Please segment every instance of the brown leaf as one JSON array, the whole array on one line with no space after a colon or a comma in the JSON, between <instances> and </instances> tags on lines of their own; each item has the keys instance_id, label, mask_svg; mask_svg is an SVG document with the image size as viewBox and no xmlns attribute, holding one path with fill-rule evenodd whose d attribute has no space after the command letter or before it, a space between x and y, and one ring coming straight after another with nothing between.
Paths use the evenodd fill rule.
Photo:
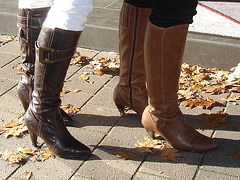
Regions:
<instances>
[{"instance_id":1,"label":"brown leaf","mask_svg":"<svg viewBox=\"0 0 240 180\"><path fill-rule=\"evenodd\" d=\"M29 180L32 176L32 172L26 172L25 174L25 178Z\"/></svg>"},{"instance_id":2,"label":"brown leaf","mask_svg":"<svg viewBox=\"0 0 240 180\"><path fill-rule=\"evenodd\" d=\"M73 105L70 104L61 106L59 107L64 110L66 113L70 113L75 114L78 112L79 112L79 108L73 107Z\"/></svg>"},{"instance_id":3,"label":"brown leaf","mask_svg":"<svg viewBox=\"0 0 240 180\"><path fill-rule=\"evenodd\" d=\"M162 152L158 158L160 160L168 160L176 162L178 162L180 161L176 158L178 157L182 157L182 155L176 153L180 151L179 150L175 150L177 149L170 147L166 147L166 146L161 150Z\"/></svg>"},{"instance_id":4,"label":"brown leaf","mask_svg":"<svg viewBox=\"0 0 240 180\"><path fill-rule=\"evenodd\" d=\"M200 119L203 125L207 127L217 127L226 128L226 126L223 126L224 124L228 122L227 119L228 118L226 113L222 112L223 111L219 111L216 113L210 113L209 115L204 113L200 115L202 116L201 117Z\"/></svg>"},{"instance_id":5,"label":"brown leaf","mask_svg":"<svg viewBox=\"0 0 240 180\"><path fill-rule=\"evenodd\" d=\"M9 150L7 150L3 152L0 156L1 156L0 159L6 161L7 161L11 164L15 163L19 163L23 161L24 160L23 156L16 152L13 152Z\"/></svg>"},{"instance_id":6,"label":"brown leaf","mask_svg":"<svg viewBox=\"0 0 240 180\"><path fill-rule=\"evenodd\" d=\"M217 103L219 102L213 100L209 98L205 99L198 97L195 99L191 99L186 101L181 104L186 107L190 107L190 109L194 108L195 107L199 107L205 109L209 109L214 108L212 107L220 103Z\"/></svg>"},{"instance_id":7,"label":"brown leaf","mask_svg":"<svg viewBox=\"0 0 240 180\"><path fill-rule=\"evenodd\" d=\"M85 62L87 61L87 57L85 56L79 56L75 57L75 59L73 61L73 65L74 65Z\"/></svg>"},{"instance_id":8,"label":"brown leaf","mask_svg":"<svg viewBox=\"0 0 240 180\"><path fill-rule=\"evenodd\" d=\"M29 130L27 129L26 125L20 125L12 128L7 129L9 128L7 128L5 132L5 138L8 138L9 136L20 137Z\"/></svg>"},{"instance_id":9,"label":"brown leaf","mask_svg":"<svg viewBox=\"0 0 240 180\"><path fill-rule=\"evenodd\" d=\"M19 152L30 155L35 155L35 153L36 155L35 150L29 148L25 148L21 147L19 149L18 147L18 152Z\"/></svg>"},{"instance_id":10,"label":"brown leaf","mask_svg":"<svg viewBox=\"0 0 240 180\"><path fill-rule=\"evenodd\" d=\"M94 71L95 74L100 76L104 75L104 72L101 70L97 71Z\"/></svg>"},{"instance_id":11,"label":"brown leaf","mask_svg":"<svg viewBox=\"0 0 240 180\"><path fill-rule=\"evenodd\" d=\"M143 147L148 148L159 149L163 148L164 145L163 144L160 140L156 139L152 139L146 136L144 137L145 141L146 142L141 142L137 141L136 143L138 143L134 145L139 148Z\"/></svg>"},{"instance_id":12,"label":"brown leaf","mask_svg":"<svg viewBox=\"0 0 240 180\"><path fill-rule=\"evenodd\" d=\"M210 80L211 78L210 79L209 74L201 73L199 74L194 76L193 79L195 82L200 82L204 80Z\"/></svg>"},{"instance_id":13,"label":"brown leaf","mask_svg":"<svg viewBox=\"0 0 240 180\"><path fill-rule=\"evenodd\" d=\"M152 150L146 147L137 147L136 148L138 151L139 152L141 153L150 152L151 154Z\"/></svg>"},{"instance_id":14,"label":"brown leaf","mask_svg":"<svg viewBox=\"0 0 240 180\"><path fill-rule=\"evenodd\" d=\"M237 159L240 158L240 151L238 150L232 153L228 153L228 155Z\"/></svg>"},{"instance_id":15,"label":"brown leaf","mask_svg":"<svg viewBox=\"0 0 240 180\"><path fill-rule=\"evenodd\" d=\"M113 152L115 153L113 154L117 156L115 157L126 159L124 160L131 159L142 159L140 158L142 157L137 154L127 150L123 149L122 149L118 151Z\"/></svg>"},{"instance_id":16,"label":"brown leaf","mask_svg":"<svg viewBox=\"0 0 240 180\"><path fill-rule=\"evenodd\" d=\"M63 94L61 95L69 93L71 91L63 89L62 88L62 92L59 94Z\"/></svg>"},{"instance_id":17,"label":"brown leaf","mask_svg":"<svg viewBox=\"0 0 240 180\"><path fill-rule=\"evenodd\" d=\"M232 96L234 97L228 97L224 98L225 101L230 102L237 102L235 101L240 100L240 96L238 97Z\"/></svg>"},{"instance_id":18,"label":"brown leaf","mask_svg":"<svg viewBox=\"0 0 240 180\"><path fill-rule=\"evenodd\" d=\"M238 87L233 87L230 89L228 90L231 92L235 92L240 93L240 86L236 86Z\"/></svg>"},{"instance_id":19,"label":"brown leaf","mask_svg":"<svg viewBox=\"0 0 240 180\"><path fill-rule=\"evenodd\" d=\"M45 149L38 151L40 152L35 153L37 154L37 156L36 160L38 161L42 161L43 162L51 157L54 158L56 157L50 152L51 151L47 148L43 148Z\"/></svg>"},{"instance_id":20,"label":"brown leaf","mask_svg":"<svg viewBox=\"0 0 240 180\"><path fill-rule=\"evenodd\" d=\"M84 74L80 76L80 79L87 81L89 78L86 74Z\"/></svg>"}]
</instances>

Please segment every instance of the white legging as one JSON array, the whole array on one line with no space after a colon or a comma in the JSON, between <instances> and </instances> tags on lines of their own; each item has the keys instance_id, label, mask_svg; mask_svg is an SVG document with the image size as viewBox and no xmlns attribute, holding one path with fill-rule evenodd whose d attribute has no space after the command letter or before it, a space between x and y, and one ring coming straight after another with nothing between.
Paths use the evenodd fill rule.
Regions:
<instances>
[{"instance_id":1,"label":"white legging","mask_svg":"<svg viewBox=\"0 0 240 180\"><path fill-rule=\"evenodd\" d=\"M54 28L58 28L66 30L78 31L82 31L87 20L88 14L92 11L93 7L94 0L19 0L18 8L23 8L32 9L36 8L51 7L49 11L46 19L44 23L43 22L43 26L54 29Z\"/></svg>"}]
</instances>

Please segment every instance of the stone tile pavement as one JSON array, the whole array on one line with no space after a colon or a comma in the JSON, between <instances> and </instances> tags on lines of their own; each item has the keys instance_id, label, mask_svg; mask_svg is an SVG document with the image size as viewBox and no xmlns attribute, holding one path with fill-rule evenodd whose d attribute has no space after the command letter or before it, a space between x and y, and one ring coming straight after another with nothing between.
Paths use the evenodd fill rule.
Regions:
<instances>
[{"instance_id":1,"label":"stone tile pavement","mask_svg":"<svg viewBox=\"0 0 240 180\"><path fill-rule=\"evenodd\" d=\"M240 179L240 159L231 157L227 154L240 150L240 130L215 128L207 128L200 130L202 126L199 120L199 114L204 113L216 112L220 108L213 108L212 111L195 108L191 110L182 106L181 108L185 115L187 120L197 129L207 135L216 138L220 143L218 148L206 153L180 152L182 156L178 162L158 160L155 156L149 156L149 154L144 154L142 158L134 160L125 160L117 158L113 153L121 149L127 149L136 152L135 145L136 141L144 141L144 138L147 134L141 124L140 117L135 114L121 117L113 102L112 97L113 90L118 80L118 74L91 75L89 80L95 82L91 84L78 78L80 75L91 70L84 66L70 66L64 88L72 92L62 96L62 105L72 104L76 107L81 108L79 112L73 116L74 122L74 127L67 127L72 135L91 148L92 154L84 160L79 160L56 158L51 158L43 162L34 162L30 156L25 163L8 165L8 162L0 160L0 179L25 179L25 172L32 172L32 180L59 179L84 180L107 179L111 180L116 179L122 180L133 179L138 180L171 179L189 180L223 179L225 180ZM6 36L0 36L0 128L11 119L13 120L19 117L23 109L17 96L16 89L17 83L19 78L17 74L17 63L20 61L18 40L14 40L6 43ZM28 133L20 138L11 137L5 140L4 135L0 135L0 152L9 149L16 152L19 147L33 148ZM221 107L220 109L229 114L229 122L235 124L236 127L240 128L240 111L239 106L229 102L225 107ZM81 55L87 56L88 59L95 59L99 57L105 57L114 58L116 54L107 52L77 48ZM79 89L80 93L74 93L74 89Z\"/></svg>"}]
</instances>

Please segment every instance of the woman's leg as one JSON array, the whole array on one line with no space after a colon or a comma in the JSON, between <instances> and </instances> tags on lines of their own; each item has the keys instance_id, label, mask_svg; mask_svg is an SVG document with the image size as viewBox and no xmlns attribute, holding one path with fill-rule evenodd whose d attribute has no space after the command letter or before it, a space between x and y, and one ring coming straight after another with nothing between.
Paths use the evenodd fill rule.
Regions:
<instances>
[{"instance_id":1,"label":"woman's leg","mask_svg":"<svg viewBox=\"0 0 240 180\"><path fill-rule=\"evenodd\" d=\"M64 1L60 0L56 0L50 10L41 30L36 43L36 53L35 72L34 89L32 95L32 100L25 115L25 121L32 139L33 145L37 146L37 136L41 137L45 142L51 151L54 154L64 158L75 157L81 157L82 155L91 153L90 149L73 137L68 131L63 121L59 106L61 103L60 94L71 58L74 53L80 36L88 15L93 7L93 0L68 0Z\"/></svg>"},{"instance_id":2,"label":"woman's leg","mask_svg":"<svg viewBox=\"0 0 240 180\"><path fill-rule=\"evenodd\" d=\"M196 13L195 9L197 1L166 0L160 1L156 0L152 0L152 12L147 27L145 41L145 62L147 83L149 100L149 104L144 111L142 117L142 122L145 127L154 133L158 133L164 137L173 147L183 150L190 151L206 151L217 147L218 143L214 140L201 134L193 128L185 119L178 106L178 96L177 94L182 61L188 28L188 24L192 22L192 18Z\"/></svg>"},{"instance_id":3,"label":"woman's leg","mask_svg":"<svg viewBox=\"0 0 240 180\"><path fill-rule=\"evenodd\" d=\"M146 82L144 62L144 50L143 46L144 42L146 26L148 21L149 16L151 12L150 3L152 1L146 0L125 0L122 7L120 15L119 26L119 41L120 63L120 77L119 82L115 88L113 96L115 103L119 110L121 114L124 114L125 107L129 107L136 111L138 114L142 114L143 111L147 105L147 92L145 82Z\"/></svg>"}]
</instances>

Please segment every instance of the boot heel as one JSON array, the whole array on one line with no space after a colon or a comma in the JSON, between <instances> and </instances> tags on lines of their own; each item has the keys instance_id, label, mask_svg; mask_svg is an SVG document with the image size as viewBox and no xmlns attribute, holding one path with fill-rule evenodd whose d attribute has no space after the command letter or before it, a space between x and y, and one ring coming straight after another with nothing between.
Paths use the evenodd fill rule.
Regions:
<instances>
[{"instance_id":1,"label":"boot heel","mask_svg":"<svg viewBox=\"0 0 240 180\"><path fill-rule=\"evenodd\" d=\"M37 148L39 148L37 141L37 135L34 133L29 131L30 136L32 143L33 146Z\"/></svg>"},{"instance_id":2,"label":"boot heel","mask_svg":"<svg viewBox=\"0 0 240 180\"><path fill-rule=\"evenodd\" d=\"M155 132L145 127L144 127L146 130L148 134L152 139L156 139Z\"/></svg>"},{"instance_id":3,"label":"boot heel","mask_svg":"<svg viewBox=\"0 0 240 180\"><path fill-rule=\"evenodd\" d=\"M119 113L120 111L120 115L124 115L125 113L125 107L122 105L115 102L116 108L117 106Z\"/></svg>"}]
</instances>

